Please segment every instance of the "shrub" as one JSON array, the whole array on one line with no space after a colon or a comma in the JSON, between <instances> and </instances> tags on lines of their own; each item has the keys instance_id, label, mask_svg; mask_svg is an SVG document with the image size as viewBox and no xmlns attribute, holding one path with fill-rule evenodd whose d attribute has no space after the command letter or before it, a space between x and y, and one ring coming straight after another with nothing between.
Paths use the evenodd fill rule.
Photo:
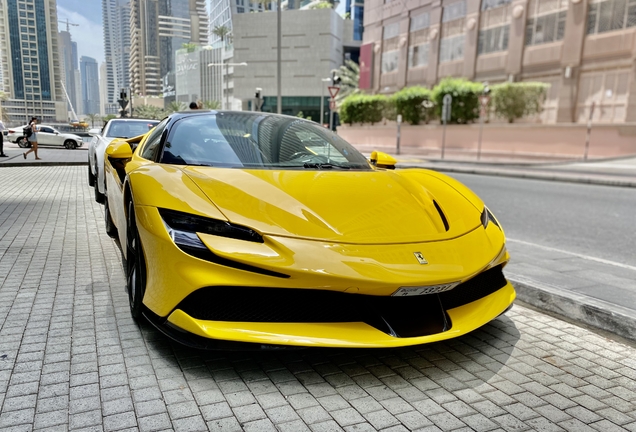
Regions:
<instances>
[{"instance_id":1,"label":"shrub","mask_svg":"<svg viewBox=\"0 0 636 432\"><path fill-rule=\"evenodd\" d=\"M341 121L348 124L359 123L369 123L374 124L382 120L387 98L383 95L354 94L346 98L342 103L339 110Z\"/></svg>"},{"instance_id":2,"label":"shrub","mask_svg":"<svg viewBox=\"0 0 636 432\"><path fill-rule=\"evenodd\" d=\"M507 119L510 124L515 120L526 116L538 114L542 111L543 105L549 86L548 84L537 82L520 82L512 83L509 82L493 86L491 102L494 104L494 111L497 116Z\"/></svg>"},{"instance_id":3,"label":"shrub","mask_svg":"<svg viewBox=\"0 0 636 432\"><path fill-rule=\"evenodd\" d=\"M443 99L446 94L450 94L452 97L450 123L467 123L479 118L479 102L478 97L482 94L483 88L483 84L472 82L462 78L445 78L436 86L432 89L432 99L435 104L435 113L441 118L443 103Z\"/></svg>"},{"instance_id":4,"label":"shrub","mask_svg":"<svg viewBox=\"0 0 636 432\"><path fill-rule=\"evenodd\" d=\"M414 125L418 124L422 121L428 123L434 115L433 106L431 99L432 91L426 88L419 86L414 86L410 87L406 87L394 94L391 99L396 108L396 114L401 114L404 121Z\"/></svg>"}]
</instances>

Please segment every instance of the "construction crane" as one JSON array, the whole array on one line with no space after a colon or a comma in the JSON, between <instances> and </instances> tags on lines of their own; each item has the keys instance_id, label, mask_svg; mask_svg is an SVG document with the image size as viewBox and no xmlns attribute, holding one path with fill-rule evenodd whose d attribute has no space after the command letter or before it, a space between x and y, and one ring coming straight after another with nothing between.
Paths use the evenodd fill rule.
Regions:
<instances>
[{"instance_id":1,"label":"construction crane","mask_svg":"<svg viewBox=\"0 0 636 432\"><path fill-rule=\"evenodd\" d=\"M70 32L70 30L69 26L79 26L79 24L71 23L69 21L67 17L66 21L59 20L59 22L64 23L66 23L66 31L69 32Z\"/></svg>"}]
</instances>

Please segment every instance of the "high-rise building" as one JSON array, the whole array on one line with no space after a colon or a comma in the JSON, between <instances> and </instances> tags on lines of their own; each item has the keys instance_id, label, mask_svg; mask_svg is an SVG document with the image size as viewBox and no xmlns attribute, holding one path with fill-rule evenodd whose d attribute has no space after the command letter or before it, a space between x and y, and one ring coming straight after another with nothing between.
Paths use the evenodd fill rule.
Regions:
<instances>
[{"instance_id":1,"label":"high-rise building","mask_svg":"<svg viewBox=\"0 0 636 432\"><path fill-rule=\"evenodd\" d=\"M10 124L22 124L32 116L37 116L43 122L65 121L67 117L67 106L61 84L61 76L58 43L56 0L0 0L0 54L3 72L0 87L10 97L2 104L8 115Z\"/></svg>"},{"instance_id":2,"label":"high-rise building","mask_svg":"<svg viewBox=\"0 0 636 432\"><path fill-rule=\"evenodd\" d=\"M174 80L175 94L176 101L188 104L193 101L221 101L222 99L220 92L222 86L220 80L221 76L218 72L218 68L208 67L209 64L220 64L222 57L222 49L209 46L203 47L197 45L179 49L176 54L176 67Z\"/></svg>"},{"instance_id":3,"label":"high-rise building","mask_svg":"<svg viewBox=\"0 0 636 432\"><path fill-rule=\"evenodd\" d=\"M100 101L101 101L99 114L102 118L106 115L111 113L106 113L106 106L107 104L103 101L106 101L108 97L107 84L107 80L103 78L107 77L107 66L105 62L100 64L99 72L100 78L99 83L99 87Z\"/></svg>"},{"instance_id":4,"label":"high-rise building","mask_svg":"<svg viewBox=\"0 0 636 432\"><path fill-rule=\"evenodd\" d=\"M70 32L66 31L60 31L59 35L60 63L61 77L66 93L69 112L77 111L80 107L78 103L78 99L81 100L76 94L75 71L78 70L77 55L77 43L72 41Z\"/></svg>"},{"instance_id":5,"label":"high-rise building","mask_svg":"<svg viewBox=\"0 0 636 432\"><path fill-rule=\"evenodd\" d=\"M162 82L164 77L174 73L176 51L188 43L207 44L207 18L205 10L205 0L131 0L130 7L130 34L131 40L130 63L130 74L132 91L137 95L150 96L157 96L162 93Z\"/></svg>"},{"instance_id":6,"label":"high-rise building","mask_svg":"<svg viewBox=\"0 0 636 432\"><path fill-rule=\"evenodd\" d=\"M94 58L82 56L80 60L80 69L82 86L83 114L95 114L100 113L100 104L98 64Z\"/></svg>"},{"instance_id":7,"label":"high-rise building","mask_svg":"<svg viewBox=\"0 0 636 432\"><path fill-rule=\"evenodd\" d=\"M119 107L117 102L121 88L128 88L130 84L130 0L102 0L103 29L104 33L104 49L106 69L106 73L103 78L106 83L106 98L102 100L106 114L117 114Z\"/></svg>"}]
</instances>

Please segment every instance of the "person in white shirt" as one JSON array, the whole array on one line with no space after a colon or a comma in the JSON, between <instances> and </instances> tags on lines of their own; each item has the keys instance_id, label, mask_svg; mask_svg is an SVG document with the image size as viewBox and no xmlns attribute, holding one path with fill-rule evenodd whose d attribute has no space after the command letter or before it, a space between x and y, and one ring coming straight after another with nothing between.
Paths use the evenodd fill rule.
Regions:
<instances>
[{"instance_id":1,"label":"person in white shirt","mask_svg":"<svg viewBox=\"0 0 636 432\"><path fill-rule=\"evenodd\" d=\"M2 121L0 119L0 157L9 157L4 153L3 148L4 132L6 128L5 127Z\"/></svg>"}]
</instances>

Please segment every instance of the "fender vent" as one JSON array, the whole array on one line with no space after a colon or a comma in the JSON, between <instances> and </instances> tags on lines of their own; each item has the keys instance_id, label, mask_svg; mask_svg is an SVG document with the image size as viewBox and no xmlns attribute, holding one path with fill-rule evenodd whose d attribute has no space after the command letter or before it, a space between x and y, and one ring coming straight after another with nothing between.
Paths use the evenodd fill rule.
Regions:
<instances>
[{"instance_id":1,"label":"fender vent","mask_svg":"<svg viewBox=\"0 0 636 432\"><path fill-rule=\"evenodd\" d=\"M433 203L438 212L443 223L445 228L445 232L449 230L449 225L448 221L439 205L438 204L434 199L433 202Z\"/></svg>"}]
</instances>

